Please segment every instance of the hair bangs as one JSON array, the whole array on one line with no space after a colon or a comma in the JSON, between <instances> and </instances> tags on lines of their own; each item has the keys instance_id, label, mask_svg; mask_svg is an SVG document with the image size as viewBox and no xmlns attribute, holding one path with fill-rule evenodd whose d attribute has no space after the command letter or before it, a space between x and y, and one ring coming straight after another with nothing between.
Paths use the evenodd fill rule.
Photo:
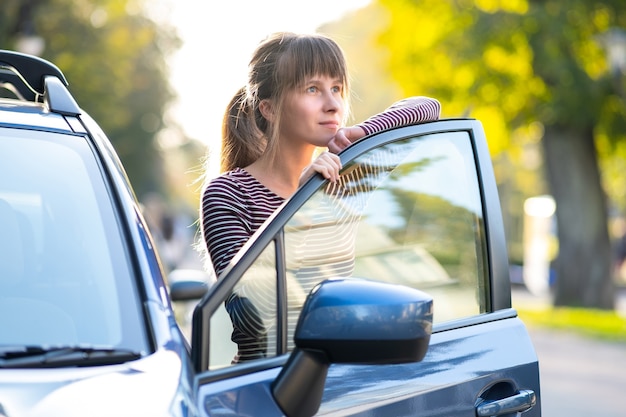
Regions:
<instances>
[{"instance_id":1,"label":"hair bangs","mask_svg":"<svg viewBox=\"0 0 626 417\"><path fill-rule=\"evenodd\" d=\"M347 68L343 53L337 44L327 38L319 36L300 36L293 40L282 55L280 69L276 72L276 76L282 81L276 85L281 84L288 89L295 88L303 85L309 78L320 75L327 76L339 79L347 91L348 81Z\"/></svg>"}]
</instances>

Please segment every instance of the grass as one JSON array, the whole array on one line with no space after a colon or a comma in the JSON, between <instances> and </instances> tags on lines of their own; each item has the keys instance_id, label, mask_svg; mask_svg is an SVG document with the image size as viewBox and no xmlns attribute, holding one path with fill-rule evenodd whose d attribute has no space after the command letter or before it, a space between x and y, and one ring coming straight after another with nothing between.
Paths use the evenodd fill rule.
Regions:
<instances>
[{"instance_id":1,"label":"grass","mask_svg":"<svg viewBox=\"0 0 626 417\"><path fill-rule=\"evenodd\" d=\"M615 311L609 311L579 308L559 307L543 307L534 309L516 308L519 316L524 322L528 326L571 331L589 337L614 342L626 343L626 318L620 315Z\"/></svg>"}]
</instances>

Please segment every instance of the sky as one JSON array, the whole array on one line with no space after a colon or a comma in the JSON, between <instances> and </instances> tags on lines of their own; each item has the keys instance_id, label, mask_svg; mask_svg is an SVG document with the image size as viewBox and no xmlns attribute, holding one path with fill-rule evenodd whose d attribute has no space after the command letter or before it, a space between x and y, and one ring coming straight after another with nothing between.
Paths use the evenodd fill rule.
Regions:
<instances>
[{"instance_id":1,"label":"sky","mask_svg":"<svg viewBox=\"0 0 626 417\"><path fill-rule=\"evenodd\" d=\"M237 89L245 85L248 61L256 45L270 33L278 31L291 31L299 33L312 33L322 24L337 20L350 11L366 6L371 0L232 0L228 1L198 0L171 0L168 11L171 21L175 24L184 43L171 62L172 85L179 98L171 113L181 125L188 136L206 143L213 154L219 153L219 146L222 116L226 106Z\"/></svg>"}]
</instances>

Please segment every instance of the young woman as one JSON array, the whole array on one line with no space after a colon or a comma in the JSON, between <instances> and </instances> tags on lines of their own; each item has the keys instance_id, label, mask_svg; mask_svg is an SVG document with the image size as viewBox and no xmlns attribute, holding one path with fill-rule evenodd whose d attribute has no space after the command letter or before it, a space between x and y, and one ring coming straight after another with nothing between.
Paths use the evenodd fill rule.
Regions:
<instances>
[{"instance_id":1,"label":"young woman","mask_svg":"<svg viewBox=\"0 0 626 417\"><path fill-rule=\"evenodd\" d=\"M218 278L238 251L267 218L310 176L319 173L332 182L338 181L341 165L337 153L356 140L380 130L421 121L434 120L439 117L440 107L438 101L425 97L414 97L400 101L381 113L360 124L342 128L348 113L349 83L346 63L342 50L333 40L321 35L301 35L290 33L276 33L264 40L256 49L249 64L248 84L231 99L224 117L221 175L208 181L202 192L201 207L201 232L212 265ZM258 332L239 328L242 322L235 319L232 311L244 309L245 300L234 299L226 303L234 325L233 340L242 346L242 339L258 340ZM264 355L260 347L258 351L239 356L248 359ZM314 151L320 148L328 148L313 160Z\"/></svg>"},{"instance_id":2,"label":"young woman","mask_svg":"<svg viewBox=\"0 0 626 417\"><path fill-rule=\"evenodd\" d=\"M333 40L321 35L301 35L289 33L276 33L264 40L257 48L250 62L248 84L233 97L224 116L221 175L208 181L202 192L201 207L201 231L215 272L219 276L235 254L273 211L294 193L298 186L315 173L319 173L331 181L337 180L341 167L337 153L358 139L384 129L421 121L434 120L439 117L440 107L438 101L425 97L413 97L396 103L385 111L356 126L341 128L347 116L349 89L347 68L343 52ZM329 148L312 161L315 150L321 147Z\"/></svg>"}]
</instances>

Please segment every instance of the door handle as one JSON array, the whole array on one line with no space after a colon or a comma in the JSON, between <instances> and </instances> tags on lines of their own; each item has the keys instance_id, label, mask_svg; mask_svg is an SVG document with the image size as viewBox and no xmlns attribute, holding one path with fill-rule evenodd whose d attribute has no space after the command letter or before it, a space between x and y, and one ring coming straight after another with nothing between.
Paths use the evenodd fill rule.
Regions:
<instances>
[{"instance_id":1,"label":"door handle","mask_svg":"<svg viewBox=\"0 0 626 417\"><path fill-rule=\"evenodd\" d=\"M478 403L476 407L478 417L489 417L526 411L536 404L536 396L533 390L520 390L517 394L498 400L484 400Z\"/></svg>"}]
</instances>

